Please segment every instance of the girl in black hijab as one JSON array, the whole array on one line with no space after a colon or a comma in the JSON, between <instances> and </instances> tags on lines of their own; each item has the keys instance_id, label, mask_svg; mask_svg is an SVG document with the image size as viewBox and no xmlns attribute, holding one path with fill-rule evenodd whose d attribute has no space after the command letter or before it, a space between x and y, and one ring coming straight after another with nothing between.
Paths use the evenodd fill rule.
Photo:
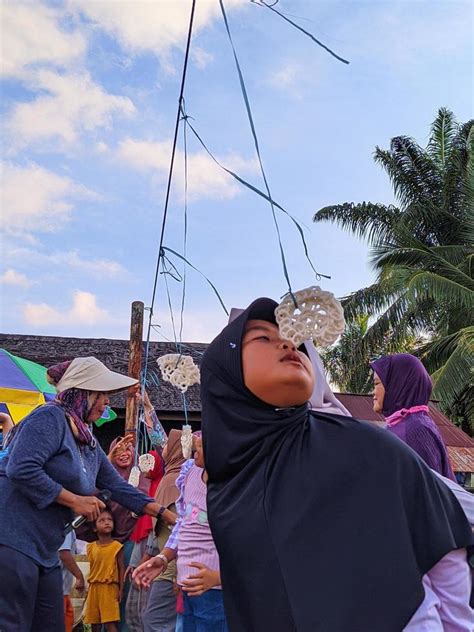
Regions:
<instances>
[{"instance_id":1,"label":"girl in black hijab","mask_svg":"<svg viewBox=\"0 0 474 632\"><path fill-rule=\"evenodd\" d=\"M277 303L269 299L258 299L211 343L204 356L201 369L204 450L208 474L208 511L211 528L220 558L225 607L231 632L401 632L424 599L422 576L450 551L467 547L472 543L472 531L458 502L409 448L385 431L349 417L310 411L308 404L315 380L308 357L280 338L273 313Z\"/></svg>"}]
</instances>

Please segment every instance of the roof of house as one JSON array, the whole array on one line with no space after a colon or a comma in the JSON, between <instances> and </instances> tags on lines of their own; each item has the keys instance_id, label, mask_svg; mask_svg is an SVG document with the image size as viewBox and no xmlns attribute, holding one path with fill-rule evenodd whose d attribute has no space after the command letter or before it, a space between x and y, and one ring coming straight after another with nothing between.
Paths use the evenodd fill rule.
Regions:
<instances>
[{"instance_id":1,"label":"roof of house","mask_svg":"<svg viewBox=\"0 0 474 632\"><path fill-rule=\"evenodd\" d=\"M0 347L14 354L46 366L78 357L91 355L96 357L113 370L127 374L128 366L128 341L122 340L43 336L0 334ZM183 399L181 393L168 382L163 381L156 363L157 358L164 354L177 352L174 343L162 342L151 342L149 356L149 384L146 389L157 412L183 412ZM474 472L474 440L465 433L440 412L434 404L430 402L430 411L448 448L454 469L460 471ZM379 423L383 423L383 418L372 410L372 395L349 394L335 393L337 397L355 418ZM186 399L188 411L192 413L200 413L201 407L199 385L188 388ZM207 344L201 343L183 343L183 352L192 356L198 366ZM114 395L111 403L114 408L125 408L125 394Z\"/></svg>"},{"instance_id":2,"label":"roof of house","mask_svg":"<svg viewBox=\"0 0 474 632\"><path fill-rule=\"evenodd\" d=\"M109 368L118 372L126 374L128 369L129 347L129 342L125 340L45 336L0 334L0 347L5 349L11 353L35 362L47 367L57 363L78 357L93 356L99 359ZM183 399L181 393L168 382L162 381L160 372L156 362L157 358L168 353L176 353L175 343L161 342L150 342L149 365L147 391L156 410L172 412L183 410ZM186 394L187 407L190 412L200 412L201 408L198 384L189 388ZM183 353L191 355L198 366L207 345L199 343L186 343ZM111 399L111 405L115 408L125 408L125 394L116 394Z\"/></svg>"},{"instance_id":3,"label":"roof of house","mask_svg":"<svg viewBox=\"0 0 474 632\"><path fill-rule=\"evenodd\" d=\"M452 466L455 471L474 472L474 440L453 423L436 407L435 403L431 402L429 404L431 415L436 424L447 447ZM356 418L382 424L383 422L383 417L373 411L372 395L348 394L334 393L341 402L351 413Z\"/></svg>"}]
</instances>

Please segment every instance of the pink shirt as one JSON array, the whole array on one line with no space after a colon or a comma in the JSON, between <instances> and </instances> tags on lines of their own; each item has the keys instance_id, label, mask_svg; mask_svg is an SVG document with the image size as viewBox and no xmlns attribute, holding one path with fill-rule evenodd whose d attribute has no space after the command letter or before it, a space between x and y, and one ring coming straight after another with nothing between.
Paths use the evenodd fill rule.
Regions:
<instances>
[{"instance_id":1,"label":"pink shirt","mask_svg":"<svg viewBox=\"0 0 474 632\"><path fill-rule=\"evenodd\" d=\"M198 569L190 566L190 562L199 562L214 570L219 572L219 557L211 533L207 516L207 505L206 500L207 488L202 479L203 469L193 464L187 473L182 490L182 510L180 523L177 537L178 556L177 561L177 582L181 585L184 579L197 573Z\"/></svg>"},{"instance_id":2,"label":"pink shirt","mask_svg":"<svg viewBox=\"0 0 474 632\"><path fill-rule=\"evenodd\" d=\"M466 549L453 550L440 560L423 578L423 584L425 591L425 599L405 628L403 632L472 632L474 628L474 611L469 605L472 582L471 572L466 559Z\"/></svg>"}]
</instances>

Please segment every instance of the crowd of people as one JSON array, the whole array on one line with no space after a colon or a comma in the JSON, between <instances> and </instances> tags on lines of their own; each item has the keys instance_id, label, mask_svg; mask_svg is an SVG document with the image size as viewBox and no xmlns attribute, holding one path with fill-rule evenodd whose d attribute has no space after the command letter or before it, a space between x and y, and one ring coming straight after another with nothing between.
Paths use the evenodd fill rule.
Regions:
<instances>
[{"instance_id":1,"label":"crowd of people","mask_svg":"<svg viewBox=\"0 0 474 632\"><path fill-rule=\"evenodd\" d=\"M13 632L73 630L71 592L87 595L82 620L96 632L450 632L473 632L474 611L471 607L472 574L469 562L473 541L474 496L457 484L445 446L430 413L431 380L419 359L407 354L385 356L374 362L374 410L385 417L385 429L354 418L332 393L315 347L310 341L298 348L280 337L274 314L276 302L260 298L244 310L233 310L233 319L208 347L201 363L202 432L193 433L193 458L184 457L180 430L172 430L167 437L146 394L143 403L153 465L142 474L136 487L127 482L136 459L135 438L129 435L114 440L106 455L94 437L91 424L103 414L111 393L137 387L137 381L109 370L95 358L79 358L49 368L48 375L58 392L55 400L36 409L5 436L0 468L0 631ZM75 557L78 540L87 541L88 577L84 577ZM84 516L88 522L74 530L73 516ZM108 489L112 501L102 502L96 493Z\"/></svg>"}]
</instances>

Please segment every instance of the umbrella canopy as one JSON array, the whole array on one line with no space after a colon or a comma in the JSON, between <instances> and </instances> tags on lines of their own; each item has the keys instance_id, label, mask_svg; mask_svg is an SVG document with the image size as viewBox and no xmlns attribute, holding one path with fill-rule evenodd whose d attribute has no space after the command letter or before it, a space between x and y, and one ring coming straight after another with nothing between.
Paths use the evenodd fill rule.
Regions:
<instances>
[{"instance_id":1,"label":"umbrella canopy","mask_svg":"<svg viewBox=\"0 0 474 632\"><path fill-rule=\"evenodd\" d=\"M17 423L38 406L54 399L56 395L56 390L47 380L45 367L36 363L14 355L3 349L0 349L0 411L9 414L15 424ZM111 410L107 408L101 419L102 423L116 419L116 414Z\"/></svg>"}]
</instances>

